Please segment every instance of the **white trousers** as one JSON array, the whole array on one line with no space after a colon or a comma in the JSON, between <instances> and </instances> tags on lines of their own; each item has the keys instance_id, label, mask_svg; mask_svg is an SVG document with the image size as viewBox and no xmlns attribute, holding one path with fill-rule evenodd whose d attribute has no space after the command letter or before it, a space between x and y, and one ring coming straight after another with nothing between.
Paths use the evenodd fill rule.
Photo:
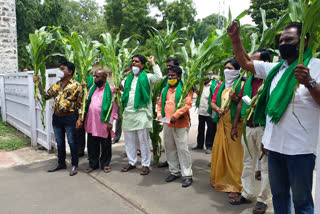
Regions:
<instances>
[{"instance_id":1,"label":"white trousers","mask_svg":"<svg viewBox=\"0 0 320 214\"><path fill-rule=\"evenodd\" d=\"M125 144L126 152L128 158L129 164L134 165L136 165L137 161L137 148L138 142L139 140L139 144L141 152L141 165L149 167L151 162L151 157L149 131L148 129L140 129L142 130L128 131L124 131Z\"/></svg>"},{"instance_id":2,"label":"white trousers","mask_svg":"<svg viewBox=\"0 0 320 214\"><path fill-rule=\"evenodd\" d=\"M189 128L175 128L164 125L163 128L163 137L165 148L167 161L169 165L169 169L170 173L174 175L179 176L181 171L182 177L192 177L192 161L190 153L188 149L188 136Z\"/></svg>"},{"instance_id":3,"label":"white trousers","mask_svg":"<svg viewBox=\"0 0 320 214\"><path fill-rule=\"evenodd\" d=\"M246 127L246 132L248 144L249 149L252 156L251 158L242 136L242 144L244 149L243 170L241 179L243 187L243 191L242 196L250 201L255 199L254 189L255 172L257 161L260 157L262 153L261 150L262 138L264 131L264 127L256 127L254 128ZM270 196L271 197L269 181L268 174L268 157L264 155L260 162L261 164L261 185L259 194L257 198L258 202L266 203Z\"/></svg>"}]
</instances>

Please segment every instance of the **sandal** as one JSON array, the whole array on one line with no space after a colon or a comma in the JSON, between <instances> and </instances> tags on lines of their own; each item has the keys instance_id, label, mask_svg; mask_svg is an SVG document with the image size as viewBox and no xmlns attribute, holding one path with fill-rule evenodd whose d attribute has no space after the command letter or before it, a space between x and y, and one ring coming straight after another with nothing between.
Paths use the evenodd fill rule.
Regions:
<instances>
[{"instance_id":1,"label":"sandal","mask_svg":"<svg viewBox=\"0 0 320 214\"><path fill-rule=\"evenodd\" d=\"M127 172L131 170L136 168L136 166L129 164L128 165L122 168L121 171L122 172Z\"/></svg>"},{"instance_id":2,"label":"sandal","mask_svg":"<svg viewBox=\"0 0 320 214\"><path fill-rule=\"evenodd\" d=\"M248 200L241 195L237 197L229 200L230 204L234 205L247 204L252 203L250 202L252 201Z\"/></svg>"},{"instance_id":3,"label":"sandal","mask_svg":"<svg viewBox=\"0 0 320 214\"><path fill-rule=\"evenodd\" d=\"M238 197L242 194L235 192L230 192L228 195L229 200L230 199L233 199Z\"/></svg>"},{"instance_id":4,"label":"sandal","mask_svg":"<svg viewBox=\"0 0 320 214\"><path fill-rule=\"evenodd\" d=\"M149 171L149 167L145 166L143 166L141 171L140 174L141 175L145 175L149 174L150 170Z\"/></svg>"},{"instance_id":5,"label":"sandal","mask_svg":"<svg viewBox=\"0 0 320 214\"><path fill-rule=\"evenodd\" d=\"M103 169L104 172L107 173L111 172L111 168L109 166L105 166Z\"/></svg>"},{"instance_id":6,"label":"sandal","mask_svg":"<svg viewBox=\"0 0 320 214\"><path fill-rule=\"evenodd\" d=\"M267 209L267 205L261 202L257 202L253 210L253 214L263 214L265 213Z\"/></svg>"}]
</instances>

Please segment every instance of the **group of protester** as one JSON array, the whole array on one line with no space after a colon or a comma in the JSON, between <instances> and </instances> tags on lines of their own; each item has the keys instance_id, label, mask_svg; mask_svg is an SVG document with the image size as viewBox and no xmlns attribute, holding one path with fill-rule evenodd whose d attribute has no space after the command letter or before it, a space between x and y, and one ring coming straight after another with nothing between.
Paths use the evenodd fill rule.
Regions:
<instances>
[{"instance_id":1,"label":"group of protester","mask_svg":"<svg viewBox=\"0 0 320 214\"><path fill-rule=\"evenodd\" d=\"M250 58L241 44L238 22L233 21L227 30L232 42L236 59L231 59L226 62L224 72L225 80L221 82L210 78L210 72L197 92L198 96L196 103L199 115L197 146L193 149L203 149L205 144L206 153L212 153L210 178L211 184L217 192L227 192L231 204L236 205L248 203L255 199L254 179L256 166L259 158L261 166L261 186L253 213L265 213L271 189L274 211L277 214L291 213L291 194L296 214L313 213L312 180L315 163L319 126L320 104L320 72L316 69L320 68L320 59L314 59L305 39L304 64L298 65L299 41L301 30L301 23L292 23L286 26L280 37L279 51L282 61L278 63L271 63L269 52L259 49ZM149 132L152 128L153 119L151 96L154 85L162 80L164 82L157 105L157 121L163 121L163 142L167 161L160 166L169 166L170 175L166 179L167 183L183 177L182 187L189 187L193 182L192 161L188 145L188 134L190 126L190 115L189 110L192 106L193 92L189 92L181 108L176 108L181 96L183 82L181 80L182 71L176 59L169 59L167 65L167 76L163 78L160 68L152 56L148 58L154 73L146 73L145 68L147 60L143 55L137 54L132 57L132 72L127 78L122 88L113 88L108 83L106 73L102 70L96 70L90 84L83 86L73 79L74 65L69 62L62 63L57 76L62 79L52 85L46 93L46 99L54 98L52 123L58 147L58 165L48 171L51 172L66 168L65 133L71 150L72 164L70 176L77 175L79 155L75 129L83 131L76 135L88 134L87 144L89 164L88 173L100 168L107 173L111 171L110 164L112 153L111 139L115 137L112 122L119 119L118 107L112 98L115 93L122 93L121 100L123 108L122 130L124 134L126 155L129 163L120 172L127 172L135 168L137 163L137 149L141 150L141 175L146 175L150 173L151 151ZM247 100L256 96L261 85L263 88L253 114L247 121L246 127L247 146L242 135L244 117L248 106ZM88 87L88 97L83 119L81 109L83 98L82 87ZM253 74L244 79L240 77L240 67ZM295 113L299 119L300 124L291 110L294 104ZM296 81L300 82L299 87L295 89ZM207 132L205 137L205 124L207 124ZM44 90L40 83L39 90Z\"/></svg>"}]
</instances>

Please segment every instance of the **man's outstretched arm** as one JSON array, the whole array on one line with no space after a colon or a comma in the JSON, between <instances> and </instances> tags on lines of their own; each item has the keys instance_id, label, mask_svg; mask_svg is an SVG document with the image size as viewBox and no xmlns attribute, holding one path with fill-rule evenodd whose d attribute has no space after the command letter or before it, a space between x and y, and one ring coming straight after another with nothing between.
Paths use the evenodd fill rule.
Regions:
<instances>
[{"instance_id":1,"label":"man's outstretched arm","mask_svg":"<svg viewBox=\"0 0 320 214\"><path fill-rule=\"evenodd\" d=\"M255 71L253 61L249 56L243 46L241 42L240 36L239 33L239 26L237 22L236 21L232 21L232 23L228 26L227 31L228 34L232 40L233 47L236 59L240 66L242 68L247 71L249 71L253 73L255 73Z\"/></svg>"}]
</instances>

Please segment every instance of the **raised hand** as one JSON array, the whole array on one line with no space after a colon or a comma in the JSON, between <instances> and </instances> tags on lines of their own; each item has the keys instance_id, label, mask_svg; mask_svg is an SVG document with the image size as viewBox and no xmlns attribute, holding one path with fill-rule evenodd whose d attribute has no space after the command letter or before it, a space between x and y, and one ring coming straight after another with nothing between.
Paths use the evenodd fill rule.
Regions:
<instances>
[{"instance_id":1,"label":"raised hand","mask_svg":"<svg viewBox=\"0 0 320 214\"><path fill-rule=\"evenodd\" d=\"M148 59L149 63L153 66L155 65L154 56L149 56Z\"/></svg>"},{"instance_id":2,"label":"raised hand","mask_svg":"<svg viewBox=\"0 0 320 214\"><path fill-rule=\"evenodd\" d=\"M227 32L231 39L233 40L239 38L239 26L238 22L234 20L235 21L232 21L229 25L227 29Z\"/></svg>"}]
</instances>

